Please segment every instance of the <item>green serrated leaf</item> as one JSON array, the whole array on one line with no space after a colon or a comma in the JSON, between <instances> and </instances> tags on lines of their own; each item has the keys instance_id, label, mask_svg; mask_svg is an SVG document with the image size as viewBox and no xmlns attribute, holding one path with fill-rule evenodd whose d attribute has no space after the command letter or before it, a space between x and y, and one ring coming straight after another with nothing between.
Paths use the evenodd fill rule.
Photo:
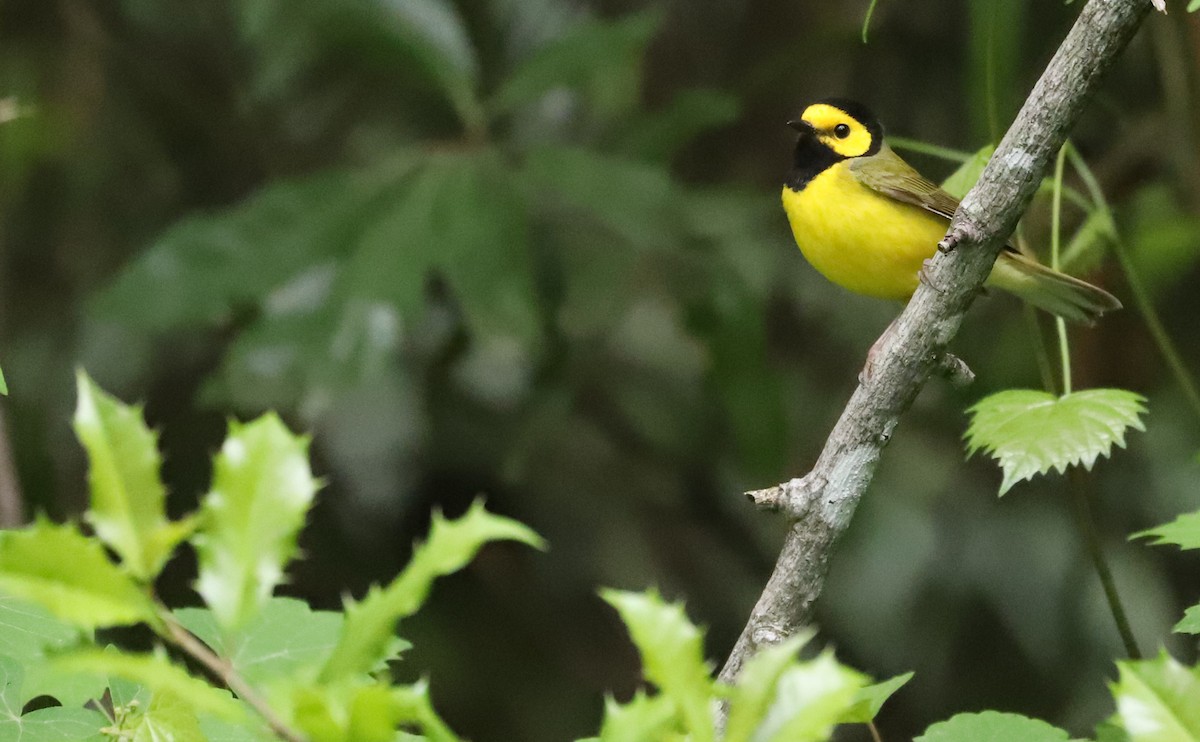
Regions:
<instances>
[{"instance_id":1,"label":"green serrated leaf","mask_svg":"<svg viewBox=\"0 0 1200 742\"><path fill-rule=\"evenodd\" d=\"M977 713L963 713L929 727L915 742L963 742L967 740L974 742L1002 742L1019 740L1023 742L1063 742L1069 739L1068 733L1044 722L1016 714L991 711Z\"/></svg>"},{"instance_id":2,"label":"green serrated leaf","mask_svg":"<svg viewBox=\"0 0 1200 742\"><path fill-rule=\"evenodd\" d=\"M802 632L775 646L760 650L746 663L737 678L737 684L729 693L729 712L723 742L748 742L775 699L779 679L787 669L797 663L797 654L811 639L815 632L810 630Z\"/></svg>"},{"instance_id":3,"label":"green serrated leaf","mask_svg":"<svg viewBox=\"0 0 1200 742\"><path fill-rule=\"evenodd\" d=\"M600 595L619 612L640 654L645 677L676 705L691 739L701 741L714 739L715 733L709 708L714 689L711 668L703 657L703 633L688 619L681 603L665 603L655 590L642 593L605 590Z\"/></svg>"},{"instance_id":4,"label":"green serrated leaf","mask_svg":"<svg viewBox=\"0 0 1200 742\"><path fill-rule=\"evenodd\" d=\"M85 537L72 525L55 525L43 519L22 531L0 531L0 590L39 605L57 617L83 629L156 621L153 603L131 577L111 562L98 542Z\"/></svg>"},{"instance_id":5,"label":"green serrated leaf","mask_svg":"<svg viewBox=\"0 0 1200 742\"><path fill-rule=\"evenodd\" d=\"M666 695L649 696L639 689L628 703L620 704L610 697L606 698L603 723L596 742L660 742L685 739L684 727L675 704Z\"/></svg>"},{"instance_id":6,"label":"green serrated leaf","mask_svg":"<svg viewBox=\"0 0 1200 742\"><path fill-rule=\"evenodd\" d=\"M398 723L414 727L420 730L425 738L431 742L459 742L459 738L445 723L433 708L430 697L428 683L423 680L412 685L392 687L389 692Z\"/></svg>"},{"instance_id":7,"label":"green serrated leaf","mask_svg":"<svg viewBox=\"0 0 1200 742\"><path fill-rule=\"evenodd\" d=\"M995 149L993 145L989 144L974 153L949 176L942 183L943 190L958 199L963 198L970 189L977 181L990 159Z\"/></svg>"},{"instance_id":8,"label":"green serrated leaf","mask_svg":"<svg viewBox=\"0 0 1200 742\"><path fill-rule=\"evenodd\" d=\"M814 660L797 664L787 669L779 679L775 698L754 737L771 742L820 742L829 738L835 725L845 716L858 697L858 693L868 682L867 677L838 663L830 651L825 651Z\"/></svg>"},{"instance_id":9,"label":"green serrated leaf","mask_svg":"<svg viewBox=\"0 0 1200 742\"><path fill-rule=\"evenodd\" d=\"M1193 742L1200 739L1200 675L1195 668L1187 668L1162 651L1158 657L1150 660L1118 662L1119 680L1109 686L1117 705L1117 714L1132 742Z\"/></svg>"},{"instance_id":10,"label":"green serrated leaf","mask_svg":"<svg viewBox=\"0 0 1200 742\"><path fill-rule=\"evenodd\" d=\"M157 447L157 437L145 424L140 407L126 405L102 390L81 370L77 372L77 404L73 428L88 454L91 501L87 517L99 537L119 555L125 568L141 581L150 582L157 575L175 548L191 531L191 521L170 522L165 515L166 490L159 476L161 460Z\"/></svg>"},{"instance_id":11,"label":"green serrated leaf","mask_svg":"<svg viewBox=\"0 0 1200 742\"><path fill-rule=\"evenodd\" d=\"M1200 604L1187 608L1183 617L1173 628L1174 633L1179 633L1200 634Z\"/></svg>"},{"instance_id":12,"label":"green serrated leaf","mask_svg":"<svg viewBox=\"0 0 1200 742\"><path fill-rule=\"evenodd\" d=\"M6 595L0 595L0 655L7 656L19 662L25 671L21 703L43 695L55 698L64 706L79 707L89 700L98 698L103 694L106 684L103 678L85 674L68 674L55 671L46 660L47 656L90 638L90 634L57 619L38 605Z\"/></svg>"},{"instance_id":13,"label":"green serrated leaf","mask_svg":"<svg viewBox=\"0 0 1200 742\"><path fill-rule=\"evenodd\" d=\"M966 434L968 456L982 450L997 459L1004 473L999 495L1003 495L1016 483L1053 470L1064 472L1068 466L1081 465L1090 470L1098 457L1108 456L1113 445L1124 446L1126 431L1130 428L1145 430L1140 417L1145 411L1145 398L1135 393L1118 389L1091 389L1057 397L1045 392L1033 390L1007 390L985 397L968 410L972 418Z\"/></svg>"},{"instance_id":14,"label":"green serrated leaf","mask_svg":"<svg viewBox=\"0 0 1200 742\"><path fill-rule=\"evenodd\" d=\"M617 65L641 55L660 23L661 13L645 12L613 21L594 20L582 23L542 47L517 67L508 77L490 101L489 106L494 112L503 113L529 102L556 88L579 88Z\"/></svg>"},{"instance_id":15,"label":"green serrated leaf","mask_svg":"<svg viewBox=\"0 0 1200 742\"><path fill-rule=\"evenodd\" d=\"M63 707L58 706L40 709L21 716L0 718L0 740L16 742L63 742L67 740L74 742L103 742L112 739L100 730L110 725L104 714L92 709Z\"/></svg>"},{"instance_id":16,"label":"green serrated leaf","mask_svg":"<svg viewBox=\"0 0 1200 742\"><path fill-rule=\"evenodd\" d=\"M196 713L205 712L230 721L240 721L245 715L243 707L227 692L196 678L161 654L139 654L97 649L81 649L56 656L51 663L66 671L100 674L127 680L145 687L152 694L166 693L180 700Z\"/></svg>"},{"instance_id":17,"label":"green serrated leaf","mask_svg":"<svg viewBox=\"0 0 1200 742\"><path fill-rule=\"evenodd\" d=\"M177 610L174 614L181 624L207 644L220 656L230 662L235 670L252 684L261 685L282 677L289 677L300 682L312 678L335 646L344 621L341 613L328 611L314 611L303 601L287 598L273 597L263 606L262 611L231 637L224 633L211 610L190 608Z\"/></svg>"},{"instance_id":18,"label":"green serrated leaf","mask_svg":"<svg viewBox=\"0 0 1200 742\"><path fill-rule=\"evenodd\" d=\"M885 681L867 686L858 692L854 704L840 721L844 723L865 723L873 721L886 701L915 675L912 671Z\"/></svg>"},{"instance_id":19,"label":"green serrated leaf","mask_svg":"<svg viewBox=\"0 0 1200 742\"><path fill-rule=\"evenodd\" d=\"M545 545L540 536L519 522L487 512L482 501L478 499L463 517L449 521L435 511L428 540L416 548L410 562L401 574L386 587L372 589L362 602L347 601L346 620L337 644L318 677L323 682L331 682L366 672L388 656L395 625L400 620L415 613L423 603L435 578L458 571L469 562L483 545L491 541L513 540L541 549Z\"/></svg>"},{"instance_id":20,"label":"green serrated leaf","mask_svg":"<svg viewBox=\"0 0 1200 742\"><path fill-rule=\"evenodd\" d=\"M1198 512L1180 515L1172 522L1132 534L1129 539L1142 538L1149 538L1154 539L1150 544L1155 545L1175 544L1184 550L1200 548L1200 510Z\"/></svg>"},{"instance_id":21,"label":"green serrated leaf","mask_svg":"<svg viewBox=\"0 0 1200 742\"><path fill-rule=\"evenodd\" d=\"M284 578L283 569L296 553L296 537L318 488L307 459L308 439L291 433L273 412L247 424L231 423L230 432L214 462L215 471L212 488L201 504L201 525L193 540L200 564L196 588L223 627L232 631L254 617Z\"/></svg>"}]
</instances>

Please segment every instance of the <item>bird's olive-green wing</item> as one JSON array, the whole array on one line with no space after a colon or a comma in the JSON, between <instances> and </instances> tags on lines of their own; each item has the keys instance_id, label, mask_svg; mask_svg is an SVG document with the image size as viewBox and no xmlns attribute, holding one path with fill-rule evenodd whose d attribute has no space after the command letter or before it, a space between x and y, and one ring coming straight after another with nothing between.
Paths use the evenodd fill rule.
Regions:
<instances>
[{"instance_id":1,"label":"bird's olive-green wing","mask_svg":"<svg viewBox=\"0 0 1200 742\"><path fill-rule=\"evenodd\" d=\"M854 158L850 164L850 169L858 181L872 189L897 200L914 205L950 220L960 204L958 200L924 177L891 150L889 146L885 145L873 156Z\"/></svg>"}]
</instances>

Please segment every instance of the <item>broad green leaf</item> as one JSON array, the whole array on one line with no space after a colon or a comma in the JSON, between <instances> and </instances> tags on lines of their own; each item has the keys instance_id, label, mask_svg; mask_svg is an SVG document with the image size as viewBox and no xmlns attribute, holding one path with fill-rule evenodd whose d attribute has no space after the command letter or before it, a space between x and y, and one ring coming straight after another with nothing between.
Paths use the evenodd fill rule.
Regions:
<instances>
[{"instance_id":1,"label":"broad green leaf","mask_svg":"<svg viewBox=\"0 0 1200 742\"><path fill-rule=\"evenodd\" d=\"M172 226L118 276L96 299L97 314L145 330L158 332L227 320L235 308L248 302L258 303L273 289L316 264L335 259L353 247L363 219L381 190L380 182L405 174L413 163L409 159L360 173L328 172L300 180L273 183L232 208L212 214L189 217Z\"/></svg>"},{"instance_id":2,"label":"broad green leaf","mask_svg":"<svg viewBox=\"0 0 1200 742\"><path fill-rule=\"evenodd\" d=\"M966 434L968 456L982 450L997 459L1005 475L998 494L1003 495L1016 483L1053 470L1063 472L1071 465L1081 465L1090 470L1098 456L1108 456L1114 443L1123 448L1127 429L1146 430L1140 418L1145 411L1145 398L1135 393L1118 389L1091 389L1057 397L1045 392L1033 390L1006 390L982 399L969 410L972 418Z\"/></svg>"},{"instance_id":3,"label":"broad green leaf","mask_svg":"<svg viewBox=\"0 0 1200 742\"><path fill-rule=\"evenodd\" d=\"M513 540L541 549L545 544L538 535L519 522L487 512L482 501L478 499L463 517L449 521L435 511L428 540L416 548L410 562L398 577L385 588L373 587L362 602L347 601L346 618L337 644L320 674L320 681L331 682L367 672L379 662L387 658L392 650L393 631L398 621L415 613L424 602L435 579L459 570L469 562L483 545L490 541Z\"/></svg>"},{"instance_id":4,"label":"broad green leaf","mask_svg":"<svg viewBox=\"0 0 1200 742\"><path fill-rule=\"evenodd\" d=\"M970 189L977 181L990 159L995 149L993 145L988 144L976 152L943 181L942 188L948 193L958 199L963 198Z\"/></svg>"},{"instance_id":5,"label":"broad green leaf","mask_svg":"<svg viewBox=\"0 0 1200 742\"><path fill-rule=\"evenodd\" d=\"M609 70L612 66L640 56L659 25L660 14L647 12L612 21L593 20L585 22L562 34L535 52L512 72L489 102L489 107L496 113L503 113L535 100L547 92L559 88L581 88Z\"/></svg>"},{"instance_id":6,"label":"broad green leaf","mask_svg":"<svg viewBox=\"0 0 1200 742\"><path fill-rule=\"evenodd\" d=\"M642 593L605 590L600 595L619 612L640 654L645 677L675 704L692 740L712 740L715 734L709 707L714 687L710 667L703 657L703 633L687 619L682 603L667 603L654 591Z\"/></svg>"},{"instance_id":7,"label":"broad green leaf","mask_svg":"<svg viewBox=\"0 0 1200 742\"><path fill-rule=\"evenodd\" d=\"M605 699L604 719L596 742L663 742L686 739L676 705L666 695L648 696L639 689L628 703L620 704L610 697Z\"/></svg>"},{"instance_id":8,"label":"broad green leaf","mask_svg":"<svg viewBox=\"0 0 1200 742\"><path fill-rule=\"evenodd\" d=\"M1133 742L1193 742L1200 739L1200 675L1195 668L1187 668L1162 651L1158 657L1151 660L1118 662L1119 678L1110 687L1116 702L1118 716L1124 728Z\"/></svg>"},{"instance_id":9,"label":"broad green leaf","mask_svg":"<svg viewBox=\"0 0 1200 742\"><path fill-rule=\"evenodd\" d=\"M200 714L199 719L199 724L204 737L207 742L278 742L278 737L272 733L263 725L252 726L228 722L210 715Z\"/></svg>"},{"instance_id":10,"label":"broad green leaf","mask_svg":"<svg viewBox=\"0 0 1200 742\"><path fill-rule=\"evenodd\" d=\"M57 619L38 605L6 595L0 595L0 655L12 658L24 667L25 673L21 703L41 695L51 696L65 706L80 707L87 701L101 696L106 684L103 678L84 674L67 674L54 671L46 660L46 656L90 638L88 633Z\"/></svg>"},{"instance_id":11,"label":"broad green leaf","mask_svg":"<svg viewBox=\"0 0 1200 742\"><path fill-rule=\"evenodd\" d=\"M181 667L174 664L163 654L139 654L97 649L81 649L60 655L51 661L66 671L86 672L124 679L145 687L153 697L161 693L166 693L183 702L194 712L205 712L230 721L241 721L245 716L244 708L229 693L194 677Z\"/></svg>"},{"instance_id":12,"label":"broad green leaf","mask_svg":"<svg viewBox=\"0 0 1200 742\"><path fill-rule=\"evenodd\" d=\"M620 140L620 150L637 159L668 165L676 154L700 135L735 121L739 112L738 100L731 94L712 89L691 89L682 91L660 109L632 118L627 130Z\"/></svg>"},{"instance_id":13,"label":"broad green leaf","mask_svg":"<svg viewBox=\"0 0 1200 742\"><path fill-rule=\"evenodd\" d=\"M1069 739L1068 733L1044 722L1016 714L991 711L959 714L946 721L935 723L913 742L1007 742L1019 740L1023 742L1064 742Z\"/></svg>"},{"instance_id":14,"label":"broad green leaf","mask_svg":"<svg viewBox=\"0 0 1200 742\"><path fill-rule=\"evenodd\" d=\"M260 611L284 576L283 569L296 553L296 537L319 486L310 470L307 453L308 439L292 434L273 412L247 424L231 423L230 432L214 462L215 469L212 488L201 504L201 524L194 538L200 564L196 588L225 630L231 630L243 625Z\"/></svg>"},{"instance_id":15,"label":"broad green leaf","mask_svg":"<svg viewBox=\"0 0 1200 742\"><path fill-rule=\"evenodd\" d=\"M1172 522L1132 534L1129 538L1153 538L1152 545L1174 544L1185 550L1200 548L1200 511L1179 516Z\"/></svg>"},{"instance_id":16,"label":"broad green leaf","mask_svg":"<svg viewBox=\"0 0 1200 742\"><path fill-rule=\"evenodd\" d=\"M738 676L736 686L728 692L729 712L723 742L748 742L763 719L775 698L779 679L787 669L797 663L797 654L811 639L815 632L805 631L775 646L761 649L747 662Z\"/></svg>"},{"instance_id":17,"label":"broad green leaf","mask_svg":"<svg viewBox=\"0 0 1200 742\"><path fill-rule=\"evenodd\" d=\"M1183 617L1173 628L1173 631L1177 633L1200 634L1200 604L1187 608Z\"/></svg>"},{"instance_id":18,"label":"broad green leaf","mask_svg":"<svg viewBox=\"0 0 1200 742\"><path fill-rule=\"evenodd\" d=\"M97 710L57 706L40 709L21 716L10 718L6 716L0 719L0 740L7 742L104 742L112 738L100 731L109 725L107 718Z\"/></svg>"},{"instance_id":19,"label":"broad green leaf","mask_svg":"<svg viewBox=\"0 0 1200 742\"><path fill-rule=\"evenodd\" d=\"M125 568L141 581L150 582L159 572L176 547L190 532L191 522L169 522L165 512L166 491L159 475L161 460L157 447L157 437L145 424L140 406L127 406L102 390L81 370L77 372L78 395L74 423L76 434L88 453L91 500L87 517L98 537L119 555Z\"/></svg>"},{"instance_id":20,"label":"broad green leaf","mask_svg":"<svg viewBox=\"0 0 1200 742\"><path fill-rule=\"evenodd\" d=\"M153 603L131 577L111 562L98 541L86 538L72 525L55 525L43 519L22 531L0 531L0 590L39 605L57 617L82 629L156 621Z\"/></svg>"},{"instance_id":21,"label":"broad green leaf","mask_svg":"<svg viewBox=\"0 0 1200 742\"><path fill-rule=\"evenodd\" d=\"M153 693L149 704L133 729L133 742L209 742L202 731L195 711L189 703L182 700L168 691Z\"/></svg>"},{"instance_id":22,"label":"broad green leaf","mask_svg":"<svg viewBox=\"0 0 1200 742\"><path fill-rule=\"evenodd\" d=\"M914 676L914 672L908 672L885 681L867 686L858 692L854 704L840 721L844 723L866 723L874 720L885 702Z\"/></svg>"},{"instance_id":23,"label":"broad green leaf","mask_svg":"<svg viewBox=\"0 0 1200 742\"><path fill-rule=\"evenodd\" d=\"M175 614L180 623L211 647L218 655L230 662L235 670L253 684L260 685L285 676L301 680L312 677L336 644L343 622L342 613L312 610L302 601L288 598L272 597L263 607L262 611L231 637L226 637L211 610L189 608L177 610Z\"/></svg>"},{"instance_id":24,"label":"broad green leaf","mask_svg":"<svg viewBox=\"0 0 1200 742\"><path fill-rule=\"evenodd\" d=\"M11 657L0 655L0 718L15 718L20 716L24 702L21 691L24 680L24 671L21 663Z\"/></svg>"},{"instance_id":25,"label":"broad green leaf","mask_svg":"<svg viewBox=\"0 0 1200 742\"><path fill-rule=\"evenodd\" d=\"M830 650L811 661L800 663L787 669L779 678L775 699L755 735L755 739L773 742L819 742L829 738L835 725L845 717L856 701L860 690L868 684L868 679L859 673L838 663Z\"/></svg>"}]
</instances>

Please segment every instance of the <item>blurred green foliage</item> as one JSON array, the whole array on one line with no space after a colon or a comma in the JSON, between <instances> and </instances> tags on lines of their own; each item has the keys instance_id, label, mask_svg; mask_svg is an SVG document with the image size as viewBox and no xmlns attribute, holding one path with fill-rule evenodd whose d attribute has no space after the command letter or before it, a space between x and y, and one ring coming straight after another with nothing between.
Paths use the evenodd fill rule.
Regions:
<instances>
[{"instance_id":1,"label":"blurred green foliage","mask_svg":"<svg viewBox=\"0 0 1200 742\"><path fill-rule=\"evenodd\" d=\"M893 132L973 153L1002 130L1074 17L1079 4L887 0L875 7L868 46L859 39L867 5L781 0L712 3L521 0L119 0L12 0L0 31L0 92L21 114L0 126L0 354L13 396L2 403L27 512L73 513L84 507L83 456L67 426L77 363L125 398L141 398L162 439L171 514L193 510L229 417L274 409L313 434L318 473L326 479L289 589L326 608L399 570L433 503L457 513L483 491L492 507L530 524L554 546L545 558L485 554L410 623L416 666L432 671L441 712L470 739L561 740L596 730L606 688L627 699L639 682L636 658L594 586L660 587L707 627L707 657L723 657L737 635L774 559L783 524L752 512L737 493L806 472L853 385L866 350L897 308L844 293L811 272L791 243L775 190L790 157L786 121L807 100L838 93L868 101ZM962 460L963 411L985 393L1039 382L1031 325L1011 301L994 297L975 306L954 348L980 376L966 393L931 384L900 428L837 556L819 612L821 634L849 664L879 678L914 669L917 675L878 720L888 738L904 739L961 709L1004 707L1083 732L1111 707L1103 683L1119 645L1054 479L1020 486L998 504L994 467ZM1200 46L1193 20L1154 14L1075 133L1107 196L1126 247L1188 368L1200 368L1197 295L1200 189L1194 98ZM1115 460L1097 465L1097 508L1136 633L1146 647L1164 639L1185 660L1194 647L1162 638L1196 594L1195 560L1121 544L1126 533L1196 509L1200 427L1133 309L1073 337L1078 385L1131 388L1149 398L1148 432ZM1100 239L1070 265L1128 299L1121 276ZM192 600L193 563L171 563L159 589L176 603ZM1022 230L1031 246L1044 245L1049 210L1035 203ZM953 168L913 152L911 162L938 179ZM1067 229L1090 218L1068 208Z\"/></svg>"}]
</instances>

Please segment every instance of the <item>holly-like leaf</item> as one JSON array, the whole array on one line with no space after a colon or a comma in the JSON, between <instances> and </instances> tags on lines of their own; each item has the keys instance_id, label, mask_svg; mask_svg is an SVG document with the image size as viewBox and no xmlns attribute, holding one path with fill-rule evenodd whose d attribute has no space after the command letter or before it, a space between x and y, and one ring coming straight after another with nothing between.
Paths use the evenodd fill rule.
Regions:
<instances>
[{"instance_id":1,"label":"holly-like leaf","mask_svg":"<svg viewBox=\"0 0 1200 742\"><path fill-rule=\"evenodd\" d=\"M1173 628L1174 632L1179 633L1200 634L1200 605L1195 605L1186 609L1184 616Z\"/></svg>"},{"instance_id":2,"label":"holly-like leaf","mask_svg":"<svg viewBox=\"0 0 1200 742\"><path fill-rule=\"evenodd\" d=\"M598 737L590 742L632 742L642 740L669 740L675 737L683 738L683 729L676 705L665 695L649 696L639 689L628 703L620 704L610 697L605 700L604 720Z\"/></svg>"},{"instance_id":3,"label":"holly-like leaf","mask_svg":"<svg viewBox=\"0 0 1200 742\"><path fill-rule=\"evenodd\" d=\"M1090 470L1098 456L1108 456L1113 445L1124 446L1126 431L1130 428L1145 430L1140 417L1145 411L1145 399L1136 393L1117 389L1095 389L1076 392L1059 397L1037 390L1007 390L985 397L968 410L972 418L966 434L968 457L981 450L996 458L1005 475L998 494L1003 495L1016 483L1053 470L1064 472L1068 466L1081 465Z\"/></svg>"},{"instance_id":4,"label":"holly-like leaf","mask_svg":"<svg viewBox=\"0 0 1200 742\"><path fill-rule=\"evenodd\" d=\"M236 629L255 616L284 577L283 568L296 552L296 537L318 488L307 459L308 439L292 434L273 412L247 424L231 423L230 432L216 458L213 486L201 505L201 525L194 538L199 560L199 575L196 588L226 630Z\"/></svg>"},{"instance_id":5,"label":"holly-like leaf","mask_svg":"<svg viewBox=\"0 0 1200 742\"><path fill-rule=\"evenodd\" d=\"M866 723L874 720L885 702L914 676L914 672L908 672L885 681L867 686L859 690L853 706L841 720L844 723Z\"/></svg>"},{"instance_id":6,"label":"holly-like leaf","mask_svg":"<svg viewBox=\"0 0 1200 742\"><path fill-rule=\"evenodd\" d=\"M714 686L709 665L703 657L703 633L687 618L682 603L667 603L654 591L642 593L607 590L602 592L602 597L617 609L640 653L645 678L659 688L662 694L674 703L692 740L713 740L715 733L709 708Z\"/></svg>"},{"instance_id":7,"label":"holly-like leaf","mask_svg":"<svg viewBox=\"0 0 1200 742\"><path fill-rule=\"evenodd\" d=\"M837 662L831 651L826 651L814 660L797 664L787 669L779 678L775 699L755 734L755 738L775 742L822 742L830 737L834 728L849 712L860 692L870 681L865 676Z\"/></svg>"},{"instance_id":8,"label":"holly-like leaf","mask_svg":"<svg viewBox=\"0 0 1200 742\"><path fill-rule=\"evenodd\" d=\"M177 610L174 614L181 624L207 644L220 656L230 662L235 670L253 684L260 685L281 677L310 678L325 660L335 645L343 624L342 613L327 611L314 611L303 601L287 598L273 597L264 606L261 612L231 637L225 635L211 610L190 608Z\"/></svg>"},{"instance_id":9,"label":"holly-like leaf","mask_svg":"<svg viewBox=\"0 0 1200 742\"><path fill-rule=\"evenodd\" d=\"M1200 511L1179 516L1172 522L1132 534L1129 538L1153 538L1152 545L1174 544L1185 550L1200 548Z\"/></svg>"},{"instance_id":10,"label":"holly-like leaf","mask_svg":"<svg viewBox=\"0 0 1200 742\"><path fill-rule=\"evenodd\" d=\"M460 519L450 520L435 512L428 540L414 550L413 557L402 573L385 588L374 587L362 602L347 601L346 620L337 644L318 678L327 683L367 672L393 652L393 630L398 621L416 612L424 602L435 578L458 571L468 563L482 546L490 541L513 540L541 549L545 545L540 536L519 522L488 513L479 499Z\"/></svg>"},{"instance_id":11,"label":"holly-like leaf","mask_svg":"<svg viewBox=\"0 0 1200 742\"><path fill-rule=\"evenodd\" d=\"M347 742L395 742L397 725L420 730L424 738L433 742L460 742L458 738L435 712L430 701L426 682L420 682L410 686L391 687L377 683L339 683L331 685L310 685L297 688L293 699L294 717L297 726L314 740L343 740Z\"/></svg>"},{"instance_id":12,"label":"holly-like leaf","mask_svg":"<svg viewBox=\"0 0 1200 742\"><path fill-rule=\"evenodd\" d=\"M159 475L161 460L157 447L157 438L144 423L141 407L126 405L103 391L81 370L77 374L78 398L74 421L75 432L88 453L91 506L87 516L98 537L118 554L127 570L140 580L149 582L157 575L175 548L190 533L191 521L171 522L165 516L166 491Z\"/></svg>"},{"instance_id":13,"label":"holly-like leaf","mask_svg":"<svg viewBox=\"0 0 1200 742\"><path fill-rule=\"evenodd\" d=\"M459 742L459 738L446 724L434 710L430 697L428 683L424 680L411 685L391 687L388 691L397 722L420 730L425 738L431 742Z\"/></svg>"},{"instance_id":14,"label":"holly-like leaf","mask_svg":"<svg viewBox=\"0 0 1200 742\"><path fill-rule=\"evenodd\" d=\"M145 593L129 575L111 562L98 542L85 537L72 525L56 525L42 519L25 530L0 532L0 590L37 604L59 618L83 629L155 621L155 608Z\"/></svg>"},{"instance_id":15,"label":"holly-like leaf","mask_svg":"<svg viewBox=\"0 0 1200 742\"><path fill-rule=\"evenodd\" d=\"M991 711L959 714L946 721L935 723L913 742L961 742L968 740L975 742L999 742L1013 740L1024 742L1064 742L1069 739L1068 733L1041 721L1016 714Z\"/></svg>"},{"instance_id":16,"label":"holly-like leaf","mask_svg":"<svg viewBox=\"0 0 1200 742\"><path fill-rule=\"evenodd\" d=\"M192 676L161 654L139 654L89 648L66 653L53 659L52 663L66 671L100 674L127 680L145 687L154 696L161 693L166 693L181 701L195 713L205 712L230 721L242 720L246 714L243 708L229 693Z\"/></svg>"},{"instance_id":17,"label":"holly-like leaf","mask_svg":"<svg viewBox=\"0 0 1200 742\"><path fill-rule=\"evenodd\" d=\"M1200 738L1200 670L1185 667L1162 650L1158 657L1150 660L1118 662L1119 677L1117 682L1109 685L1117 705L1117 714L1132 742L1191 742Z\"/></svg>"},{"instance_id":18,"label":"holly-like leaf","mask_svg":"<svg viewBox=\"0 0 1200 742\"><path fill-rule=\"evenodd\" d=\"M748 742L775 698L779 679L788 668L796 664L798 652L812 639L813 632L805 631L777 645L760 650L747 662L738 676L736 687L729 692L729 713L723 742Z\"/></svg>"}]
</instances>

